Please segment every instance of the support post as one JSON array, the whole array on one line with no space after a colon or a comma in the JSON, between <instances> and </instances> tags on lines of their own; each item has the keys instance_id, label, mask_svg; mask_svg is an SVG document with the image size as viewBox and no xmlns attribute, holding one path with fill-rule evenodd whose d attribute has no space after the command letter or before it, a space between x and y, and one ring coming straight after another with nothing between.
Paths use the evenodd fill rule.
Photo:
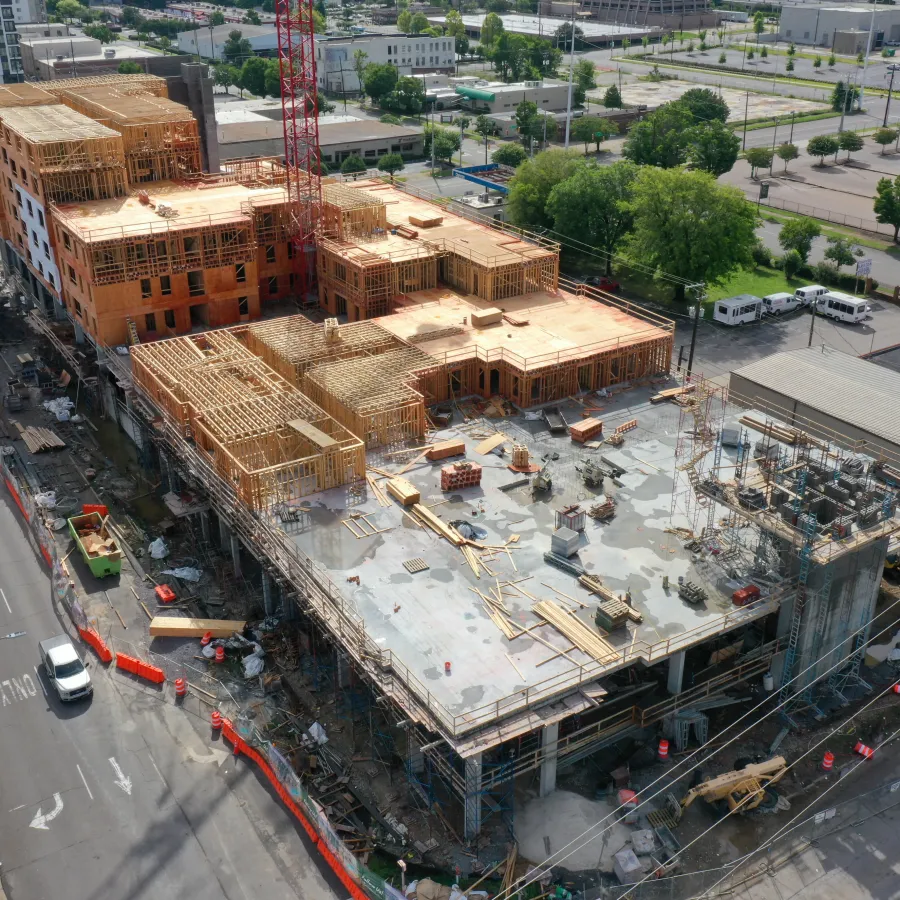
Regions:
<instances>
[{"instance_id":1,"label":"support post","mask_svg":"<svg viewBox=\"0 0 900 900\"><path fill-rule=\"evenodd\" d=\"M541 737L541 744L543 751L543 757L540 770L540 797L544 797L553 792L556 788L558 752L559 722L543 727Z\"/></svg>"},{"instance_id":2,"label":"support post","mask_svg":"<svg viewBox=\"0 0 900 900\"><path fill-rule=\"evenodd\" d=\"M199 513L200 524L201 528L202 537L205 542L210 542L211 538L211 533L209 515L208 511L204 510Z\"/></svg>"},{"instance_id":3,"label":"support post","mask_svg":"<svg viewBox=\"0 0 900 900\"><path fill-rule=\"evenodd\" d=\"M77 322L73 322L75 339L76 344L81 345L85 343L85 334L84 330L81 325Z\"/></svg>"},{"instance_id":4,"label":"support post","mask_svg":"<svg viewBox=\"0 0 900 900\"><path fill-rule=\"evenodd\" d=\"M240 577L242 573L241 569L240 550L240 542L237 536L231 533L230 538L230 545L235 577Z\"/></svg>"},{"instance_id":5,"label":"support post","mask_svg":"<svg viewBox=\"0 0 900 900\"><path fill-rule=\"evenodd\" d=\"M464 837L466 841L473 841L480 832L482 815L482 798L481 794L482 778L482 754L480 753L465 760L465 785L466 789Z\"/></svg>"},{"instance_id":6,"label":"support post","mask_svg":"<svg viewBox=\"0 0 900 900\"><path fill-rule=\"evenodd\" d=\"M667 690L670 694L675 695L681 693L684 673L686 652L682 651L669 657L668 670Z\"/></svg>"},{"instance_id":7,"label":"support post","mask_svg":"<svg viewBox=\"0 0 900 900\"><path fill-rule=\"evenodd\" d=\"M229 540L230 534L227 522L220 513L218 517L219 539L220 549L226 552L229 548Z\"/></svg>"},{"instance_id":8,"label":"support post","mask_svg":"<svg viewBox=\"0 0 900 900\"><path fill-rule=\"evenodd\" d=\"M273 580L267 571L262 571L262 591L265 615L268 617L275 613L275 607L273 586Z\"/></svg>"}]
</instances>

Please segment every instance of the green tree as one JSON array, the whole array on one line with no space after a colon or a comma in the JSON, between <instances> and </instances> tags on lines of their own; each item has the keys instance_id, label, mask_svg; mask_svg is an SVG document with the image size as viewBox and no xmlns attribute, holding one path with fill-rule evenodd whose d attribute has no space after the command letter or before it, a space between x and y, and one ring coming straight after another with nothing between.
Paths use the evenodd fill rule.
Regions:
<instances>
[{"instance_id":1,"label":"green tree","mask_svg":"<svg viewBox=\"0 0 900 900\"><path fill-rule=\"evenodd\" d=\"M764 59L768 58L768 50L766 46L765 45L761 47L760 53L760 57Z\"/></svg>"},{"instance_id":2,"label":"green tree","mask_svg":"<svg viewBox=\"0 0 900 900\"><path fill-rule=\"evenodd\" d=\"M696 125L688 130L688 159L693 167L717 177L732 169L740 153L741 139L729 128L719 120L714 120L704 124Z\"/></svg>"},{"instance_id":3,"label":"green tree","mask_svg":"<svg viewBox=\"0 0 900 900\"><path fill-rule=\"evenodd\" d=\"M461 137L458 130L451 128L443 128L436 126L426 125L425 130L425 157L430 157L432 141L434 145L434 155L436 160L452 163L452 156L461 147Z\"/></svg>"},{"instance_id":4,"label":"green tree","mask_svg":"<svg viewBox=\"0 0 900 900\"><path fill-rule=\"evenodd\" d=\"M497 14L501 14L509 12L510 8L510 3L506 0L486 0L484 7L486 11Z\"/></svg>"},{"instance_id":5,"label":"green tree","mask_svg":"<svg viewBox=\"0 0 900 900\"><path fill-rule=\"evenodd\" d=\"M528 154L519 143L502 143L491 155L491 160L495 163L513 168L517 168L528 159Z\"/></svg>"},{"instance_id":6,"label":"green tree","mask_svg":"<svg viewBox=\"0 0 900 900\"><path fill-rule=\"evenodd\" d=\"M134 62L129 60L124 60L118 65L117 72L120 74L135 74L143 72L143 70L141 66Z\"/></svg>"},{"instance_id":7,"label":"green tree","mask_svg":"<svg viewBox=\"0 0 900 900\"><path fill-rule=\"evenodd\" d=\"M723 64L724 65L727 61L727 56L725 52L721 52L718 59L719 64Z\"/></svg>"},{"instance_id":8,"label":"green tree","mask_svg":"<svg viewBox=\"0 0 900 900\"><path fill-rule=\"evenodd\" d=\"M799 271L803 267L804 262L797 250L791 249L786 252L782 258L782 265L784 273L787 279L792 279Z\"/></svg>"},{"instance_id":9,"label":"green tree","mask_svg":"<svg viewBox=\"0 0 900 900\"><path fill-rule=\"evenodd\" d=\"M631 127L622 151L624 157L638 164L669 168L682 165L687 159L688 141L688 131L693 123L693 117L688 108L679 103L667 103Z\"/></svg>"},{"instance_id":10,"label":"green tree","mask_svg":"<svg viewBox=\"0 0 900 900\"><path fill-rule=\"evenodd\" d=\"M864 145L864 140L862 136L856 132L850 130L841 132L838 136L838 141L840 149L847 151L847 161L849 161L852 152L856 152L862 149Z\"/></svg>"},{"instance_id":11,"label":"green tree","mask_svg":"<svg viewBox=\"0 0 900 900\"><path fill-rule=\"evenodd\" d=\"M683 280L675 285L675 298L683 301L685 296L684 282L699 282L709 285L718 284L740 269L752 265L752 250L755 244L756 212L741 190L731 186L718 185L712 176L704 172L646 167L640 171L633 184L633 198L630 205L635 224L626 245L630 257L658 272L660 278L674 276Z\"/></svg>"},{"instance_id":12,"label":"green tree","mask_svg":"<svg viewBox=\"0 0 900 900\"><path fill-rule=\"evenodd\" d=\"M317 0L314 4L314 8L323 18L327 18L327 9L325 5L324 0Z\"/></svg>"},{"instance_id":13,"label":"green tree","mask_svg":"<svg viewBox=\"0 0 900 900\"><path fill-rule=\"evenodd\" d=\"M603 98L603 106L607 108L623 108L623 103L621 94L617 86L613 83L606 91Z\"/></svg>"},{"instance_id":14,"label":"green tree","mask_svg":"<svg viewBox=\"0 0 900 900\"><path fill-rule=\"evenodd\" d=\"M843 81L839 81L835 86L832 93L831 100L832 109L838 112L843 112L845 108L849 110L858 99L859 95L859 89L854 86L849 87L849 97L848 94L848 86Z\"/></svg>"},{"instance_id":15,"label":"green tree","mask_svg":"<svg viewBox=\"0 0 900 900\"><path fill-rule=\"evenodd\" d=\"M876 143L881 145L881 155L884 154L886 146L894 142L898 136L898 132L894 129L888 128L880 128L872 135L871 139Z\"/></svg>"},{"instance_id":16,"label":"green tree","mask_svg":"<svg viewBox=\"0 0 900 900\"><path fill-rule=\"evenodd\" d=\"M248 90L253 94L260 97L265 96L266 87L267 61L258 57L252 57L245 61L241 69L241 80L242 88Z\"/></svg>"},{"instance_id":17,"label":"green tree","mask_svg":"<svg viewBox=\"0 0 900 900\"><path fill-rule=\"evenodd\" d=\"M108 44L118 40L118 35L110 30L106 25L85 25L82 29L83 33L88 37L98 40L103 44Z\"/></svg>"},{"instance_id":18,"label":"green tree","mask_svg":"<svg viewBox=\"0 0 900 900\"><path fill-rule=\"evenodd\" d=\"M400 33L407 34L411 33L410 28L411 27L412 15L408 10L402 10L398 15L397 26Z\"/></svg>"},{"instance_id":19,"label":"green tree","mask_svg":"<svg viewBox=\"0 0 900 900\"><path fill-rule=\"evenodd\" d=\"M401 125L401 119L395 115L390 113L385 114L380 116L379 121L384 124L395 125Z\"/></svg>"},{"instance_id":20,"label":"green tree","mask_svg":"<svg viewBox=\"0 0 900 900\"><path fill-rule=\"evenodd\" d=\"M642 49L646 54L650 41L649 36L646 35L641 38Z\"/></svg>"},{"instance_id":21,"label":"green tree","mask_svg":"<svg viewBox=\"0 0 900 900\"><path fill-rule=\"evenodd\" d=\"M832 261L837 267L853 265L856 260L857 254L857 249L851 239L840 236L827 237L827 247L823 254L825 259Z\"/></svg>"},{"instance_id":22,"label":"green tree","mask_svg":"<svg viewBox=\"0 0 900 900\"><path fill-rule=\"evenodd\" d=\"M363 49L356 49L353 54L353 68L358 80L360 93L364 96L365 92L365 74L368 63L369 56Z\"/></svg>"},{"instance_id":23,"label":"green tree","mask_svg":"<svg viewBox=\"0 0 900 900\"><path fill-rule=\"evenodd\" d=\"M228 38L222 48L222 56L224 60L234 63L240 63L241 59L246 59L253 56L253 50L249 40L244 38L240 30L236 29L229 32Z\"/></svg>"},{"instance_id":24,"label":"green tree","mask_svg":"<svg viewBox=\"0 0 900 900\"><path fill-rule=\"evenodd\" d=\"M246 24L257 25L261 25L261 20L258 14L255 10L247 10L242 19L242 23Z\"/></svg>"},{"instance_id":25,"label":"green tree","mask_svg":"<svg viewBox=\"0 0 900 900\"><path fill-rule=\"evenodd\" d=\"M171 45L171 41L167 36L163 36L157 39L157 44L163 52L163 56L167 52Z\"/></svg>"},{"instance_id":26,"label":"green tree","mask_svg":"<svg viewBox=\"0 0 900 900\"><path fill-rule=\"evenodd\" d=\"M214 67L213 71L214 81L215 85L225 88L225 92L228 93L229 87L235 84L237 72L236 68L227 64L222 63Z\"/></svg>"},{"instance_id":27,"label":"green tree","mask_svg":"<svg viewBox=\"0 0 900 900\"><path fill-rule=\"evenodd\" d=\"M578 169L571 177L553 186L547 201L547 212L553 219L555 230L561 234L601 250L606 258L606 274L611 274L612 257L633 225L632 210L629 203L632 197L632 186L639 170L633 163L619 162L609 166L589 166Z\"/></svg>"},{"instance_id":28,"label":"green tree","mask_svg":"<svg viewBox=\"0 0 900 900\"><path fill-rule=\"evenodd\" d=\"M420 34L426 30L429 26L428 20L424 13L420 12L416 12L412 17L410 24L411 33L416 34Z\"/></svg>"},{"instance_id":29,"label":"green tree","mask_svg":"<svg viewBox=\"0 0 900 900\"><path fill-rule=\"evenodd\" d=\"M582 59L575 64L573 75L574 83L582 87L585 91L596 87L595 72L594 65L589 59Z\"/></svg>"},{"instance_id":30,"label":"green tree","mask_svg":"<svg viewBox=\"0 0 900 900\"><path fill-rule=\"evenodd\" d=\"M224 13L218 10L212 12L209 18L209 24L213 26L219 26L225 24L225 20Z\"/></svg>"},{"instance_id":31,"label":"green tree","mask_svg":"<svg viewBox=\"0 0 900 900\"><path fill-rule=\"evenodd\" d=\"M54 13L65 21L70 21L73 19L80 19L86 8L75 0L59 0Z\"/></svg>"},{"instance_id":32,"label":"green tree","mask_svg":"<svg viewBox=\"0 0 900 900\"><path fill-rule=\"evenodd\" d=\"M628 55L628 51L631 45L631 40L626 37L622 39L622 48L626 56Z\"/></svg>"},{"instance_id":33,"label":"green tree","mask_svg":"<svg viewBox=\"0 0 900 900\"><path fill-rule=\"evenodd\" d=\"M407 76L398 78L395 88L382 98L380 104L383 108L410 115L418 114L423 108L425 103L425 91L423 79Z\"/></svg>"},{"instance_id":34,"label":"green tree","mask_svg":"<svg viewBox=\"0 0 900 900\"><path fill-rule=\"evenodd\" d=\"M836 57L834 53L830 53L828 60L828 66L833 68L836 64Z\"/></svg>"},{"instance_id":35,"label":"green tree","mask_svg":"<svg viewBox=\"0 0 900 900\"><path fill-rule=\"evenodd\" d=\"M776 154L784 163L784 172L787 173L788 163L798 158L799 152L797 146L791 143L784 143L775 150Z\"/></svg>"},{"instance_id":36,"label":"green tree","mask_svg":"<svg viewBox=\"0 0 900 900\"><path fill-rule=\"evenodd\" d=\"M794 71L795 66L793 59L788 59L785 68L789 72Z\"/></svg>"},{"instance_id":37,"label":"green tree","mask_svg":"<svg viewBox=\"0 0 900 900\"><path fill-rule=\"evenodd\" d=\"M276 59L266 59L265 86L265 94L268 96L277 97L281 97L281 77L279 61Z\"/></svg>"},{"instance_id":38,"label":"green tree","mask_svg":"<svg viewBox=\"0 0 900 900\"><path fill-rule=\"evenodd\" d=\"M765 27L765 19L764 14L760 11L755 11L753 18L752 29L756 36L757 44L759 44L760 36L764 31Z\"/></svg>"},{"instance_id":39,"label":"green tree","mask_svg":"<svg viewBox=\"0 0 900 900\"><path fill-rule=\"evenodd\" d=\"M538 112L536 103L529 101L522 101L517 105L514 117L516 123L517 131L522 142L526 147L530 145L531 139L539 136L538 121Z\"/></svg>"},{"instance_id":40,"label":"green tree","mask_svg":"<svg viewBox=\"0 0 900 900\"><path fill-rule=\"evenodd\" d=\"M352 154L343 161L340 168L341 174L353 174L367 171L368 167L365 161L358 154Z\"/></svg>"},{"instance_id":41,"label":"green tree","mask_svg":"<svg viewBox=\"0 0 900 900\"><path fill-rule=\"evenodd\" d=\"M460 13L457 10L451 9L446 13L445 24L446 33L455 39L455 49L457 54L464 56L468 53L469 47L469 39Z\"/></svg>"},{"instance_id":42,"label":"green tree","mask_svg":"<svg viewBox=\"0 0 900 900\"><path fill-rule=\"evenodd\" d=\"M365 92L376 104L396 88L398 81L398 71L395 66L389 63L369 63L364 70L364 84Z\"/></svg>"},{"instance_id":43,"label":"green tree","mask_svg":"<svg viewBox=\"0 0 900 900\"><path fill-rule=\"evenodd\" d=\"M838 139L833 136L827 135L819 135L810 139L807 145L807 153L815 157L819 157L820 161L819 165L824 165L824 158L829 155L834 154L836 155L840 147Z\"/></svg>"},{"instance_id":44,"label":"green tree","mask_svg":"<svg viewBox=\"0 0 900 900\"><path fill-rule=\"evenodd\" d=\"M493 134L496 129L496 127L493 122L484 115L478 115L475 120L474 129L477 133L483 137L488 137Z\"/></svg>"},{"instance_id":45,"label":"green tree","mask_svg":"<svg viewBox=\"0 0 900 900\"><path fill-rule=\"evenodd\" d=\"M729 109L725 101L713 91L707 88L691 88L682 95L676 102L688 109L695 120L699 124L716 120L725 123L729 116Z\"/></svg>"},{"instance_id":46,"label":"green tree","mask_svg":"<svg viewBox=\"0 0 900 900\"><path fill-rule=\"evenodd\" d=\"M400 153L395 152L386 154L379 159L377 167L380 171L387 172L390 176L392 184L394 180L394 174L404 168L404 160Z\"/></svg>"},{"instance_id":47,"label":"green tree","mask_svg":"<svg viewBox=\"0 0 900 900\"><path fill-rule=\"evenodd\" d=\"M546 210L549 195L555 186L573 175L586 164L583 156L575 150L553 150L543 152L519 166L514 177L509 184L508 213L511 223L525 227L552 227L553 218Z\"/></svg>"},{"instance_id":48,"label":"green tree","mask_svg":"<svg viewBox=\"0 0 900 900\"><path fill-rule=\"evenodd\" d=\"M793 57L796 52L796 48L794 42L791 42L788 49L787 54L789 57Z\"/></svg>"},{"instance_id":49,"label":"green tree","mask_svg":"<svg viewBox=\"0 0 900 900\"><path fill-rule=\"evenodd\" d=\"M137 29L145 20L140 14L137 8L130 6L123 6L122 10L123 14L122 19L124 25Z\"/></svg>"},{"instance_id":50,"label":"green tree","mask_svg":"<svg viewBox=\"0 0 900 900\"><path fill-rule=\"evenodd\" d=\"M898 242L898 232L900 232L900 176L894 179L883 178L879 180L876 186L876 194L873 207L877 221L894 227L894 242Z\"/></svg>"},{"instance_id":51,"label":"green tree","mask_svg":"<svg viewBox=\"0 0 900 900\"><path fill-rule=\"evenodd\" d=\"M749 49L746 55L747 59L751 60L755 58L755 52L753 49Z\"/></svg>"},{"instance_id":52,"label":"green tree","mask_svg":"<svg viewBox=\"0 0 900 900\"><path fill-rule=\"evenodd\" d=\"M816 55L814 59L813 64L814 68L818 70L822 65L823 61L821 55Z\"/></svg>"},{"instance_id":53,"label":"green tree","mask_svg":"<svg viewBox=\"0 0 900 900\"><path fill-rule=\"evenodd\" d=\"M808 261L814 239L821 235L821 227L811 219L801 218L792 218L783 224L778 238L780 246L786 251L797 250L804 264Z\"/></svg>"},{"instance_id":54,"label":"green tree","mask_svg":"<svg viewBox=\"0 0 900 900\"><path fill-rule=\"evenodd\" d=\"M759 170L771 167L774 154L771 148L762 147L750 148L744 152L745 158L751 167L751 178L756 178Z\"/></svg>"},{"instance_id":55,"label":"green tree","mask_svg":"<svg viewBox=\"0 0 900 900\"><path fill-rule=\"evenodd\" d=\"M589 145L595 141L595 135L598 131L602 130L607 121L603 117L593 116L583 116L574 120L571 127L571 135L574 139L583 142L587 154Z\"/></svg>"},{"instance_id":56,"label":"green tree","mask_svg":"<svg viewBox=\"0 0 900 900\"><path fill-rule=\"evenodd\" d=\"M480 42L483 47L491 47L499 36L504 32L504 27L502 19L494 13L489 13L485 17L482 24Z\"/></svg>"}]
</instances>

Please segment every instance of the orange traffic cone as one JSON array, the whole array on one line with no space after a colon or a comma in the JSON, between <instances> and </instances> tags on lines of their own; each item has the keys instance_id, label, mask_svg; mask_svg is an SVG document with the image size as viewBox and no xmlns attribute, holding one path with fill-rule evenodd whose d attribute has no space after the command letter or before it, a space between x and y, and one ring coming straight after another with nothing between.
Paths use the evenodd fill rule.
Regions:
<instances>
[{"instance_id":1,"label":"orange traffic cone","mask_svg":"<svg viewBox=\"0 0 900 900\"><path fill-rule=\"evenodd\" d=\"M223 722L223 718L218 710L213 710L211 717L211 725L214 730L218 730L222 728Z\"/></svg>"}]
</instances>

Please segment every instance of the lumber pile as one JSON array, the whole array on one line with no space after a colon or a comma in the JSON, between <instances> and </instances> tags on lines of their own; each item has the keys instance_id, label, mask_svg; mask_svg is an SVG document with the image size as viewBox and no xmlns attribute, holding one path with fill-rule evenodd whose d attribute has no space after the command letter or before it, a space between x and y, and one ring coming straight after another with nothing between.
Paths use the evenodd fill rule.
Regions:
<instances>
[{"instance_id":1,"label":"lumber pile","mask_svg":"<svg viewBox=\"0 0 900 900\"><path fill-rule=\"evenodd\" d=\"M501 585L497 582L496 587L490 587L486 593L473 587L469 589L481 598L485 610L493 622L509 641L515 639L521 632L513 626L508 617L509 611L503 600Z\"/></svg>"},{"instance_id":2,"label":"lumber pile","mask_svg":"<svg viewBox=\"0 0 900 900\"><path fill-rule=\"evenodd\" d=\"M615 431L615 436L620 436L625 433L637 427L637 419L632 419L618 426Z\"/></svg>"},{"instance_id":3,"label":"lumber pile","mask_svg":"<svg viewBox=\"0 0 900 900\"><path fill-rule=\"evenodd\" d=\"M438 517L427 508L419 503L415 503L410 508L411 513L425 525L441 537L443 537L455 546L459 547L466 543L465 539L451 526L447 525Z\"/></svg>"},{"instance_id":4,"label":"lumber pile","mask_svg":"<svg viewBox=\"0 0 900 900\"><path fill-rule=\"evenodd\" d=\"M149 623L149 634L153 637L201 637L209 632L213 638L227 638L236 632L240 633L244 630L246 622L242 620L223 620L186 617L172 617L156 616Z\"/></svg>"},{"instance_id":5,"label":"lumber pile","mask_svg":"<svg viewBox=\"0 0 900 900\"><path fill-rule=\"evenodd\" d=\"M600 610L605 618L611 621L626 617L637 623L642 622L642 615L627 603L621 600L613 591L608 588L595 576L585 574L579 577L578 582L589 591L601 598Z\"/></svg>"},{"instance_id":6,"label":"lumber pile","mask_svg":"<svg viewBox=\"0 0 900 900\"><path fill-rule=\"evenodd\" d=\"M426 452L427 459L434 461L465 454L465 442L462 440L445 440L447 441L438 442L430 446Z\"/></svg>"},{"instance_id":7,"label":"lumber pile","mask_svg":"<svg viewBox=\"0 0 900 900\"><path fill-rule=\"evenodd\" d=\"M540 601L532 606L533 612L551 624L582 652L602 663L611 663L620 657L618 651L597 633L575 616L568 613L559 605L552 601Z\"/></svg>"},{"instance_id":8,"label":"lumber pile","mask_svg":"<svg viewBox=\"0 0 900 900\"><path fill-rule=\"evenodd\" d=\"M35 426L23 426L17 421L12 422L31 453L35 454L47 451L65 448L66 444L52 429Z\"/></svg>"},{"instance_id":9,"label":"lumber pile","mask_svg":"<svg viewBox=\"0 0 900 900\"><path fill-rule=\"evenodd\" d=\"M779 442L791 445L806 442L806 434L796 429L777 425L772 422L763 422L748 415L740 416L739 422L749 428L770 436Z\"/></svg>"},{"instance_id":10,"label":"lumber pile","mask_svg":"<svg viewBox=\"0 0 900 900\"><path fill-rule=\"evenodd\" d=\"M475 446L475 452L484 455L489 453L510 439L502 432L498 432Z\"/></svg>"},{"instance_id":11,"label":"lumber pile","mask_svg":"<svg viewBox=\"0 0 900 900\"><path fill-rule=\"evenodd\" d=\"M692 384L664 390L650 397L650 402L655 404L680 397L692 393L697 386Z\"/></svg>"},{"instance_id":12,"label":"lumber pile","mask_svg":"<svg viewBox=\"0 0 900 900\"><path fill-rule=\"evenodd\" d=\"M387 491L404 506L409 506L420 503L421 497L419 490L410 482L404 478L395 476L389 479L386 484Z\"/></svg>"}]
</instances>

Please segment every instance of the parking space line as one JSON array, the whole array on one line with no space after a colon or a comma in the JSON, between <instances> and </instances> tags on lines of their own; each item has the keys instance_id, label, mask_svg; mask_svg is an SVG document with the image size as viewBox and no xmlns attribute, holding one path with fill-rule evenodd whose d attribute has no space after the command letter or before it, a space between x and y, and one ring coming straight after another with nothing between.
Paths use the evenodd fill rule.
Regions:
<instances>
[{"instance_id":1,"label":"parking space line","mask_svg":"<svg viewBox=\"0 0 900 900\"><path fill-rule=\"evenodd\" d=\"M3 600L10 615L12 612L10 605L1 587L0 589L0 596Z\"/></svg>"},{"instance_id":2,"label":"parking space line","mask_svg":"<svg viewBox=\"0 0 900 900\"><path fill-rule=\"evenodd\" d=\"M77 768L90 799L93 801L94 798L79 764L76 764L76 768Z\"/></svg>"}]
</instances>

